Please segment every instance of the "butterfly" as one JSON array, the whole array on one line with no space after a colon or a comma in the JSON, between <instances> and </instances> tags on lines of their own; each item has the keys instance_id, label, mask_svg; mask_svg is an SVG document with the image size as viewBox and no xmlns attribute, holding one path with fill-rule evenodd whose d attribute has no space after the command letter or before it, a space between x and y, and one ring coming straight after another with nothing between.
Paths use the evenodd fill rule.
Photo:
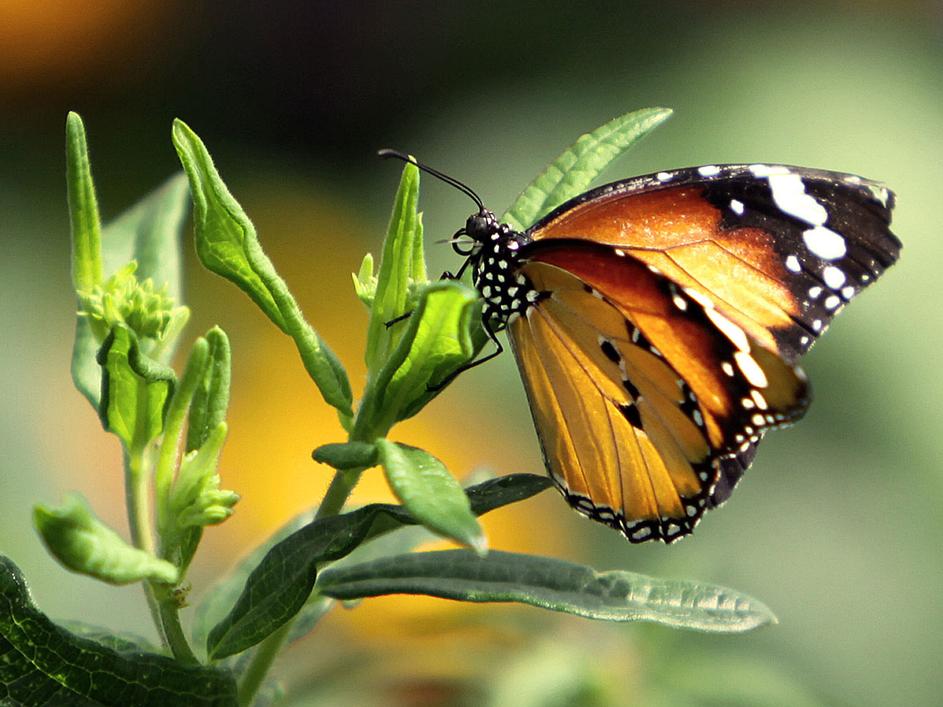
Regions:
<instances>
[{"instance_id":1,"label":"butterfly","mask_svg":"<svg viewBox=\"0 0 943 707\"><path fill-rule=\"evenodd\" d=\"M670 543L691 533L706 511L724 504L749 466L765 433L795 423L812 401L809 384L797 363L843 307L898 259L902 243L889 230L895 196L884 185L854 175L783 165L708 165L641 176L601 186L565 202L522 232L500 222L469 187L406 156L392 152L471 195L478 208L453 238L453 248L466 258L458 277L468 268L482 299L482 323L497 350L468 365L477 365L504 350L495 333L505 329L521 373L549 475L568 503L580 513L620 531L632 543L659 540Z\"/></svg>"}]
</instances>

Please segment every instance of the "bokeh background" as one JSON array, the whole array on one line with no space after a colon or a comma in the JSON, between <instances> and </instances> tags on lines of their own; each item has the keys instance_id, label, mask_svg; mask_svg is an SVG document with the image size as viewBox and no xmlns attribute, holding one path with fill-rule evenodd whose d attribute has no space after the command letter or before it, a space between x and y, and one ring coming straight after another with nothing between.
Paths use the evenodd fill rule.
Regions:
<instances>
[{"instance_id":1,"label":"bokeh background","mask_svg":"<svg viewBox=\"0 0 943 707\"><path fill-rule=\"evenodd\" d=\"M660 104L676 109L675 117L605 175L611 179L679 166L740 161L778 161L854 172L885 180L899 195L894 228L905 244L901 262L844 314L805 362L818 399L799 427L770 436L730 505L706 518L694 536L673 547L637 547L575 515L551 492L487 519L492 547L547 554L597 566L713 581L749 592L773 608L782 623L744 636L706 636L649 626L601 624L527 609L394 597L335 612L287 654L278 671L300 704L479 705L940 704L943 477L941 473L941 191L943 184L943 4L929 0L790 3L727 0L719 2L327 2L227 3L5 0L0 9L0 550L22 566L40 606L51 614L152 635L139 588L109 588L68 573L46 556L31 527L30 506L81 488L99 514L124 532L119 448L72 385L68 374L74 303L70 290L63 154L65 111L84 115L103 215L113 217L179 168L170 141L171 120L181 116L205 139L225 179L257 225L264 245L312 321L360 381L366 318L349 282L364 253L379 247L400 169L373 156L379 146L404 148L473 185L492 208L501 211L540 168L580 134L630 109ZM226 568L289 517L318 501L329 475L308 457L315 445L342 439L340 427L304 374L292 347L236 289L198 267L189 240L185 249L189 339L217 323L229 331L235 352L231 432L221 465L226 485L244 496L233 519L208 533L192 571L194 601ZM537 443L510 355L467 374L395 437L434 451L460 476L482 468L498 473L541 470ZM450 235L472 209L465 197L426 179L422 199L429 240ZM357 489L356 502L388 498L376 470ZM456 266L449 248L429 245L433 272Z\"/></svg>"}]
</instances>

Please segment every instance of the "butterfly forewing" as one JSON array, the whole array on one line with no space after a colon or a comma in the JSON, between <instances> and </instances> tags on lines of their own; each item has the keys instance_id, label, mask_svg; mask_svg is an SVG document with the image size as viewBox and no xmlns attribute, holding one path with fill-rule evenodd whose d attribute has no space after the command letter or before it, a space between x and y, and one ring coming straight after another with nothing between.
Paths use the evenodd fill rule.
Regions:
<instances>
[{"instance_id":1,"label":"butterfly forewing","mask_svg":"<svg viewBox=\"0 0 943 707\"><path fill-rule=\"evenodd\" d=\"M850 175L791 167L762 165L736 166L726 165L658 173L600 187L566 203L533 226L527 233L533 240L578 239L611 246L657 268L680 288L687 288L709 298L714 308L739 326L764 347L792 362L807 350L844 304L881 274L898 256L901 245L888 229L894 196L881 185Z\"/></svg>"}]
</instances>

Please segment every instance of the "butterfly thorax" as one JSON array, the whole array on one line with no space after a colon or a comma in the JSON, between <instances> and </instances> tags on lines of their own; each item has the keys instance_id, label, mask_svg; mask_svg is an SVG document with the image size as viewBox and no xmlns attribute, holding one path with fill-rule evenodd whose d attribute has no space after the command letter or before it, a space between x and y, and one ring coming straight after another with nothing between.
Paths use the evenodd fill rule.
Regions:
<instances>
[{"instance_id":1,"label":"butterfly thorax","mask_svg":"<svg viewBox=\"0 0 943 707\"><path fill-rule=\"evenodd\" d=\"M474 214L467 220L464 234L473 239L473 245L468 253L471 263L474 283L484 300L483 318L491 323L493 329L504 328L514 316L522 313L540 298L540 294L532 285L526 276L519 272L522 263L521 248L530 240L525 234L515 230L507 224L499 222L492 212L484 210Z\"/></svg>"}]
</instances>

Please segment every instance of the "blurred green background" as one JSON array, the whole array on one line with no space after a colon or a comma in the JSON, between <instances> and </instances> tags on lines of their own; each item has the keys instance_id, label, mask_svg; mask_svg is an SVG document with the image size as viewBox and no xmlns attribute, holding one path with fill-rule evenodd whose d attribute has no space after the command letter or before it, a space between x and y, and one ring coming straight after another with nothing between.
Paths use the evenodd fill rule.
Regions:
<instances>
[{"instance_id":1,"label":"blurred green background","mask_svg":"<svg viewBox=\"0 0 943 707\"><path fill-rule=\"evenodd\" d=\"M207 142L225 179L257 225L264 244L310 318L359 380L366 318L349 282L365 251L378 249L400 168L374 157L379 146L402 148L469 183L499 212L546 162L581 134L630 109L661 104L676 109L675 117L606 175L610 179L687 165L744 161L785 162L859 173L886 181L899 195L894 228L905 245L901 262L846 312L805 362L818 399L797 429L771 435L732 501L677 546L636 547L575 515L551 492L487 521L493 547L549 554L599 566L718 582L749 592L775 610L782 623L744 636L706 636L641 625L605 625L528 610L397 597L334 613L279 666L292 693L307 704L685 705L940 704L941 580L941 323L939 287L943 242L939 235L943 156L943 6L938 2L664 2L338 3L37 2L7 0L0 5L0 391L0 550L21 565L42 608L51 614L149 634L144 598L136 587L109 588L66 572L46 556L31 528L30 507L81 488L101 517L124 530L119 448L69 381L74 301L70 291L63 155L65 111L78 110L86 122L104 216L114 216L179 168L170 141L171 119L184 118ZM308 457L315 445L341 439L341 430L304 374L293 349L235 289L199 268L187 242L187 302L193 309L189 339L218 322L232 337L235 364L231 432L223 460L224 485L244 495L233 520L208 532L191 574L194 599L237 558L294 513L316 502L329 479ZM507 356L464 376L420 418L398 428L398 439L429 448L460 475L482 467L498 473L541 470L538 448L512 359ZM427 179L422 196L429 241L451 234L472 210L467 198ZM375 472L357 490L358 503L387 496ZM433 271L457 266L448 247L429 245Z\"/></svg>"}]
</instances>

